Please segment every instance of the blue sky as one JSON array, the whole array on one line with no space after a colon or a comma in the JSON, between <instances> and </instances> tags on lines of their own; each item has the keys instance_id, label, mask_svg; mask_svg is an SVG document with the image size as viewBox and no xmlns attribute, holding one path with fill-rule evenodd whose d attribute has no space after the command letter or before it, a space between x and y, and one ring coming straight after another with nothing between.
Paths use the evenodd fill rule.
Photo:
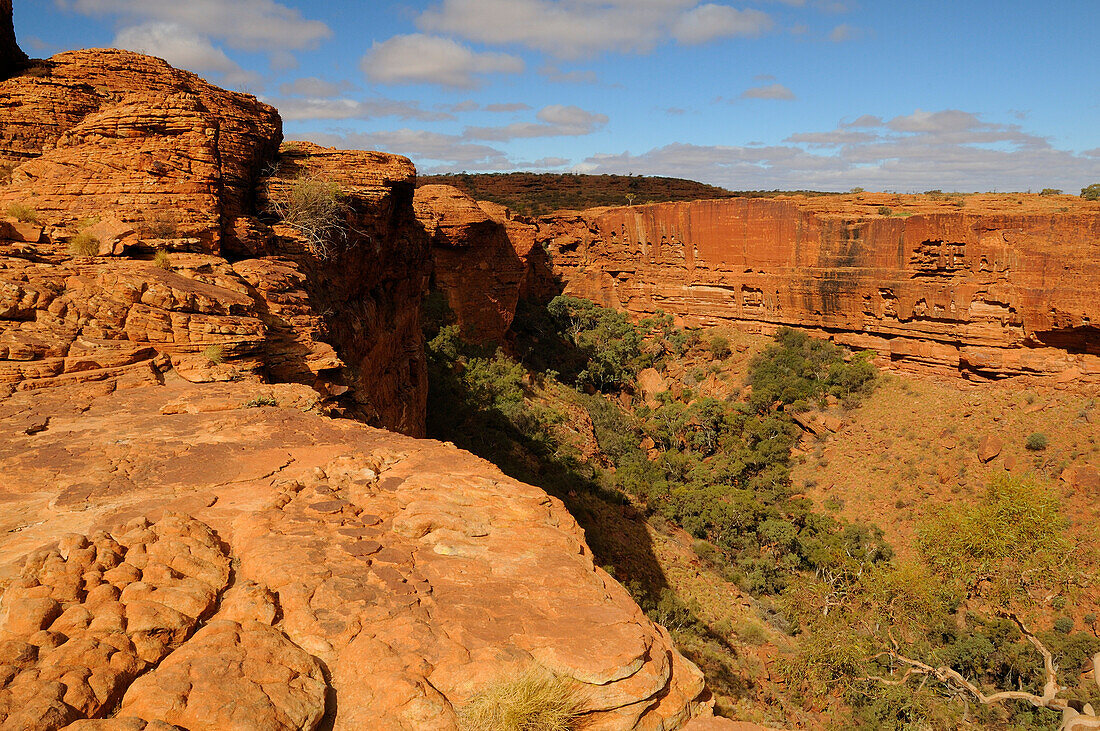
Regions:
<instances>
[{"instance_id":1,"label":"blue sky","mask_svg":"<svg viewBox=\"0 0 1100 731\"><path fill-rule=\"evenodd\" d=\"M343 147L386 150L410 156L422 172L531 170L674 175L737 189L897 190L1077 190L1100 179L1100 79L1096 74L1100 0L1061 0L1039 3L1016 0L494 0L346 1L248 0L15 0L16 32L25 51L39 57L74 48L114 46L153 53L224 86L254 93L281 109L287 137Z\"/></svg>"}]
</instances>

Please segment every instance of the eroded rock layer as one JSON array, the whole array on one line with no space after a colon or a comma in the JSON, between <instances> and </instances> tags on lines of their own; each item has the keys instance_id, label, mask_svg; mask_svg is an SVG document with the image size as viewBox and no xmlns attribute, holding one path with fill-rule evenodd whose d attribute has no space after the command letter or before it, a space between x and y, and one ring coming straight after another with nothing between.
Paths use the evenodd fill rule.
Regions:
<instances>
[{"instance_id":1,"label":"eroded rock layer","mask_svg":"<svg viewBox=\"0 0 1100 731\"><path fill-rule=\"evenodd\" d=\"M560 502L452 446L405 437L304 411L309 390L297 385L191 384L168 373L164 385L130 388L116 380L15 394L0 404L1 461L0 528L0 707L3 728L165 728L161 722L189 729L252 728L313 729L325 719L336 729L455 729L457 711L473 694L517 669L535 664L578 681L591 729L675 729L708 712L700 672L675 651L665 630L649 621L621 587L594 564L579 528ZM111 721L84 722L110 713Z\"/></svg>"},{"instance_id":2,"label":"eroded rock layer","mask_svg":"<svg viewBox=\"0 0 1100 731\"><path fill-rule=\"evenodd\" d=\"M734 323L765 330L784 325L823 330L845 345L874 349L899 364L931 366L985 376L1057 374L1064 379L1100 378L1100 306L1094 294L1100 286L1100 206L1085 204L1051 213L958 212L946 205L905 217L828 211L828 200L813 210L804 200L734 199L605 209L542 218L537 236L552 251L553 273L563 279L565 291L642 315L661 310L677 315L690 325Z\"/></svg>"},{"instance_id":3,"label":"eroded rock layer","mask_svg":"<svg viewBox=\"0 0 1100 731\"><path fill-rule=\"evenodd\" d=\"M70 223L101 214L104 201L112 202L120 218L146 232L169 226L183 236L199 237L209 253L218 253L223 233L231 234L236 217L251 213L256 177L274 156L281 138L281 121L275 109L250 96L213 87L192 73L174 69L161 59L113 49L65 52L30 65L0 84L0 164L15 165L8 188L0 192L0 209L12 203L29 206L58 222Z\"/></svg>"}]
</instances>

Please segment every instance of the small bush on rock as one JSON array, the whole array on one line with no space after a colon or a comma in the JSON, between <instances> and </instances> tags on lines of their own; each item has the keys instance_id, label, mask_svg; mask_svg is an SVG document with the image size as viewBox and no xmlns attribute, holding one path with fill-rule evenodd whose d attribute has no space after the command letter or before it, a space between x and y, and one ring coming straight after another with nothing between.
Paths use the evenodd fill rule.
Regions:
<instances>
[{"instance_id":1,"label":"small bush on rock","mask_svg":"<svg viewBox=\"0 0 1100 731\"><path fill-rule=\"evenodd\" d=\"M163 249L159 249L155 252L153 263L158 267L162 269L169 270L171 269L171 262L167 250Z\"/></svg>"},{"instance_id":2,"label":"small bush on rock","mask_svg":"<svg viewBox=\"0 0 1100 731\"><path fill-rule=\"evenodd\" d=\"M271 200L271 207L285 224L295 229L305 238L313 253L323 259L331 257L347 242L347 208L342 191L336 183L313 176L303 176L294 180L287 188L274 191Z\"/></svg>"},{"instance_id":3,"label":"small bush on rock","mask_svg":"<svg viewBox=\"0 0 1100 731\"><path fill-rule=\"evenodd\" d=\"M1093 201L1100 200L1100 183L1094 183L1081 189L1081 197L1086 200Z\"/></svg>"},{"instance_id":4,"label":"small bush on rock","mask_svg":"<svg viewBox=\"0 0 1100 731\"><path fill-rule=\"evenodd\" d=\"M95 256L99 250L99 240L93 235L87 231L83 231L76 235L70 242L68 248L71 255L78 256Z\"/></svg>"},{"instance_id":5,"label":"small bush on rock","mask_svg":"<svg viewBox=\"0 0 1100 731\"><path fill-rule=\"evenodd\" d=\"M216 364L220 364L224 362L226 358L224 350L221 345L213 344L206 347L203 351L202 355L211 363Z\"/></svg>"}]
</instances>

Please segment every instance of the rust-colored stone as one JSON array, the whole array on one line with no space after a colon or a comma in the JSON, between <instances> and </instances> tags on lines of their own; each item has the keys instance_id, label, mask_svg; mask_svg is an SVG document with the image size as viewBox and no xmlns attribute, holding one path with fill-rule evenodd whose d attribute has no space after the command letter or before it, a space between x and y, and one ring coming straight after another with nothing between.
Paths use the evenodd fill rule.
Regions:
<instances>
[{"instance_id":1,"label":"rust-colored stone","mask_svg":"<svg viewBox=\"0 0 1100 731\"><path fill-rule=\"evenodd\" d=\"M877 350L889 362L989 377L1022 374L1072 374L1073 378L1100 379L1100 305L1094 295L1100 280L1100 206L1079 202L1068 212L1007 213L1004 209L959 211L947 203L922 203L914 216L890 218L861 212L849 198L734 199L648 205L557 214L540 220L538 237L552 253L552 273L564 279L566 292L645 316L660 309L695 327L730 323L765 332L784 325L824 331L841 344Z\"/></svg>"}]
</instances>

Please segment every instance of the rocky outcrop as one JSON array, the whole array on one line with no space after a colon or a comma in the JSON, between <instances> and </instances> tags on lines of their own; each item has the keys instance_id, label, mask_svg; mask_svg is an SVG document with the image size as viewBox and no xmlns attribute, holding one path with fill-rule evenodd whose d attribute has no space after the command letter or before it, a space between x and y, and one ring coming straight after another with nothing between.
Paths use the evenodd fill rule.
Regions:
<instances>
[{"instance_id":1,"label":"rocky outcrop","mask_svg":"<svg viewBox=\"0 0 1100 731\"><path fill-rule=\"evenodd\" d=\"M0 715L8 714L5 728L141 729L162 722L190 729L255 728L456 729L456 712L475 692L532 663L578 681L591 729L676 729L696 717L708 717L701 674L674 649L666 632L647 619L622 588L594 564L580 529L560 502L448 444L417 440L304 411L310 391L300 385L191 384L168 373L164 384L137 388L105 383L17 393L0 403L0 462L0 586ZM77 719L110 716L97 725Z\"/></svg>"},{"instance_id":2,"label":"rocky outcrop","mask_svg":"<svg viewBox=\"0 0 1100 731\"><path fill-rule=\"evenodd\" d=\"M14 29L12 0L0 0L0 79L5 78L21 67L28 59L17 44Z\"/></svg>"},{"instance_id":3,"label":"rocky outcrop","mask_svg":"<svg viewBox=\"0 0 1100 731\"><path fill-rule=\"evenodd\" d=\"M443 185L428 185L417 188L414 203L416 213L430 240L433 265L433 285L444 294L465 338L478 343L502 341L512 322L528 267L525 256L534 244L533 228L514 225L506 208L490 203L478 203L455 188ZM521 234L525 227L532 232L525 241Z\"/></svg>"},{"instance_id":4,"label":"rocky outcrop","mask_svg":"<svg viewBox=\"0 0 1100 731\"><path fill-rule=\"evenodd\" d=\"M347 369L342 376L355 402L355 414L369 423L416 436L424 436L427 395L426 363L420 322L422 297L427 287L430 265L426 235L412 212L416 170L407 158L378 152L342 151L301 142L285 145L277 167L261 182L265 197L277 197L303 178L339 187L344 209L346 235L324 259L309 250L308 242L290 225L276 225L270 250L297 261L307 275L302 282L315 312L324 313L324 327ZM303 331L298 322L291 321L285 337L299 337Z\"/></svg>"},{"instance_id":5,"label":"rocky outcrop","mask_svg":"<svg viewBox=\"0 0 1100 731\"><path fill-rule=\"evenodd\" d=\"M240 217L253 213L255 181L262 169L273 159L281 137L281 121L275 109L250 96L214 87L193 74L172 68L163 60L121 50L70 51L31 65L0 84L0 163L11 167L11 184L0 192L0 210L13 202L32 207L56 225L69 224L103 214L104 203L110 202L116 215L148 235L168 228L172 238L198 238L205 253L220 253L223 234L232 239Z\"/></svg>"},{"instance_id":6,"label":"rocky outcrop","mask_svg":"<svg viewBox=\"0 0 1100 731\"><path fill-rule=\"evenodd\" d=\"M1100 378L1100 308L1092 294L1100 284L1100 207L1078 201L1073 208L1039 213L981 212L962 212L947 202L926 205L913 215L898 217L859 211L851 199L790 199L704 201L606 209L547 217L539 223L539 239L551 250L553 273L563 279L565 291L644 316L663 309L695 327L730 323L765 331L783 325L819 330L852 347L874 349L897 365L931 367L978 376L1054 373L1063 379Z\"/></svg>"}]
</instances>

